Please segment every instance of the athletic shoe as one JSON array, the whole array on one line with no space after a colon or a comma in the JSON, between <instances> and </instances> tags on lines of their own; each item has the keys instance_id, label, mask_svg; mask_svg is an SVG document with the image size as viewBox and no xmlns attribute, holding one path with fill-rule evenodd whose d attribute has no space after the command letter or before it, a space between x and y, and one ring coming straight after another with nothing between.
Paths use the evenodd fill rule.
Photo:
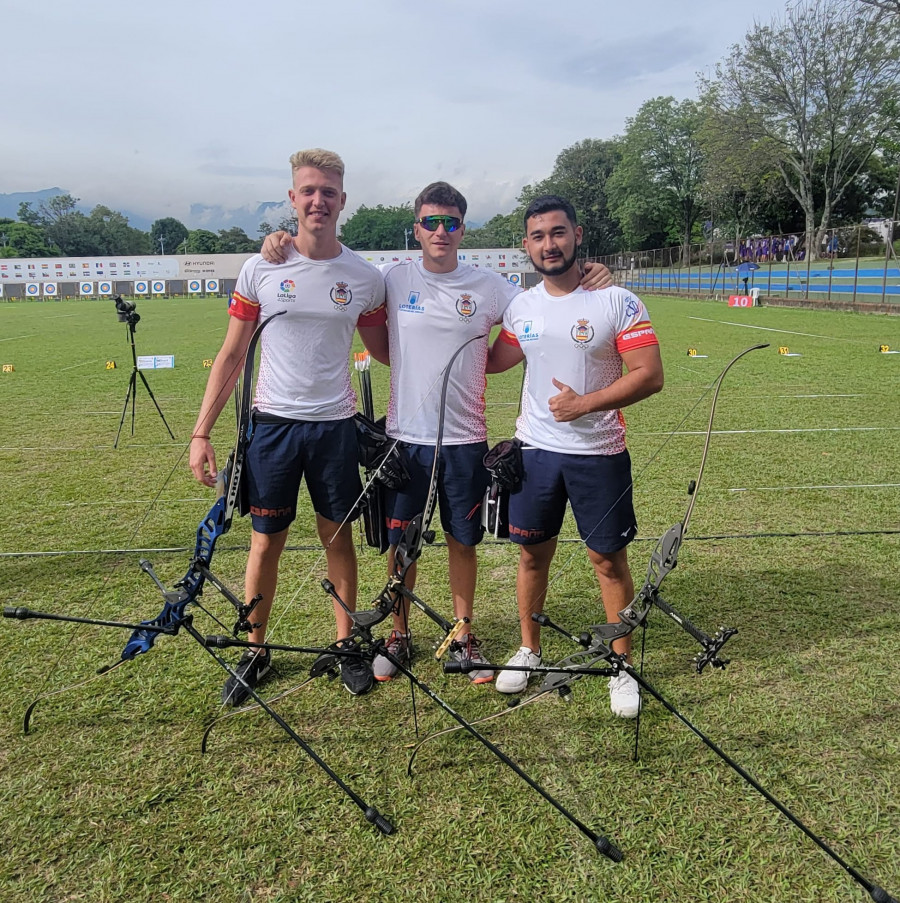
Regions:
<instances>
[{"instance_id":1,"label":"athletic shoe","mask_svg":"<svg viewBox=\"0 0 900 903\"><path fill-rule=\"evenodd\" d=\"M497 691L509 694L518 693L524 691L531 675L531 670L517 671L501 670L495 684ZM542 660L540 652L534 653L530 648L522 646L508 662L507 666L520 667L530 669L540 666Z\"/></svg>"},{"instance_id":2,"label":"athletic shoe","mask_svg":"<svg viewBox=\"0 0 900 903\"><path fill-rule=\"evenodd\" d=\"M393 629L386 643L386 651L403 663L408 666L410 659L410 636ZM374 657L372 668L375 680L382 682L392 680L398 673L398 668L396 664L380 653Z\"/></svg>"},{"instance_id":3,"label":"athletic shoe","mask_svg":"<svg viewBox=\"0 0 900 903\"><path fill-rule=\"evenodd\" d=\"M234 669L234 674L227 679L222 691L222 704L237 707L244 703L250 696L250 691L247 687L255 689L271 669L271 655L269 650L262 651L247 648Z\"/></svg>"},{"instance_id":4,"label":"athletic shoe","mask_svg":"<svg viewBox=\"0 0 900 903\"><path fill-rule=\"evenodd\" d=\"M488 664L480 650L480 641L470 632L461 640L452 642L450 648L450 657L455 661L463 665L476 664ZM465 671L473 684L480 684L492 681L494 677L494 670L486 668Z\"/></svg>"},{"instance_id":5,"label":"athletic shoe","mask_svg":"<svg viewBox=\"0 0 900 903\"><path fill-rule=\"evenodd\" d=\"M358 696L363 695L371 690L374 684L372 668L367 660L359 654L354 656L342 656L340 665L342 684L351 695Z\"/></svg>"},{"instance_id":6,"label":"athletic shoe","mask_svg":"<svg viewBox=\"0 0 900 903\"><path fill-rule=\"evenodd\" d=\"M610 679L609 684L611 710L614 715L624 718L633 719L638 715L641 706L640 689L638 684L627 672L622 671Z\"/></svg>"}]
</instances>

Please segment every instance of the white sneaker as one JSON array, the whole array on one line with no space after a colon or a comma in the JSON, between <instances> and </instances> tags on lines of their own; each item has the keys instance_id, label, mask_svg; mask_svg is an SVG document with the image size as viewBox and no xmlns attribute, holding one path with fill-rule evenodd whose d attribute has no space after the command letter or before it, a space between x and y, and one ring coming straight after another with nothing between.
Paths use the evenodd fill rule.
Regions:
<instances>
[{"instance_id":1,"label":"white sneaker","mask_svg":"<svg viewBox=\"0 0 900 903\"><path fill-rule=\"evenodd\" d=\"M638 683L627 673L623 671L609 679L609 685L611 710L613 714L619 717L631 719L638 715L641 705L640 689Z\"/></svg>"},{"instance_id":2,"label":"white sneaker","mask_svg":"<svg viewBox=\"0 0 900 903\"><path fill-rule=\"evenodd\" d=\"M531 670L515 671L499 670L495 682L495 688L502 693L512 694L524 691L531 675ZM508 662L507 666L521 667L531 669L540 666L542 660L540 652L535 653L528 647L522 646Z\"/></svg>"}]
</instances>

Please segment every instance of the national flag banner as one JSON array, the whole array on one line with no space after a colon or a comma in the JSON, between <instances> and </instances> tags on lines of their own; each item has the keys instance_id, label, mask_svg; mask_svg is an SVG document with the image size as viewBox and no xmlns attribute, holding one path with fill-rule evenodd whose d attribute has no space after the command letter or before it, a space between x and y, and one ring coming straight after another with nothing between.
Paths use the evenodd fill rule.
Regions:
<instances>
[{"instance_id":1,"label":"national flag banner","mask_svg":"<svg viewBox=\"0 0 900 903\"><path fill-rule=\"evenodd\" d=\"M26 296L31 297L35 297L39 296L40 292L40 288L39 283L31 282L26 284L25 291Z\"/></svg>"},{"instance_id":2,"label":"national flag banner","mask_svg":"<svg viewBox=\"0 0 900 903\"><path fill-rule=\"evenodd\" d=\"M219 280L215 279L206 279L205 282L205 290L207 294L219 294Z\"/></svg>"},{"instance_id":3,"label":"national flag banner","mask_svg":"<svg viewBox=\"0 0 900 903\"><path fill-rule=\"evenodd\" d=\"M51 297L56 297L58 294L58 285L54 282L46 282L43 286L43 292L44 296Z\"/></svg>"},{"instance_id":4,"label":"national flag banner","mask_svg":"<svg viewBox=\"0 0 900 903\"><path fill-rule=\"evenodd\" d=\"M151 288L152 294L157 295L161 295L165 294L166 289L166 285L164 281L160 280L156 280L152 282Z\"/></svg>"},{"instance_id":5,"label":"national flag banner","mask_svg":"<svg viewBox=\"0 0 900 903\"><path fill-rule=\"evenodd\" d=\"M94 296L94 282L79 282L79 292L80 296L85 297Z\"/></svg>"},{"instance_id":6,"label":"national flag banner","mask_svg":"<svg viewBox=\"0 0 900 903\"><path fill-rule=\"evenodd\" d=\"M105 296L112 295L112 283L108 281L101 281L98 285L98 294Z\"/></svg>"},{"instance_id":7,"label":"national flag banner","mask_svg":"<svg viewBox=\"0 0 900 903\"><path fill-rule=\"evenodd\" d=\"M202 285L200 280L193 279L195 280L189 280L188 285L188 292L192 294L200 293L202 289Z\"/></svg>"},{"instance_id":8,"label":"national flag banner","mask_svg":"<svg viewBox=\"0 0 900 903\"><path fill-rule=\"evenodd\" d=\"M147 280L138 280L134 282L134 295L145 295L149 293L149 284Z\"/></svg>"}]
</instances>

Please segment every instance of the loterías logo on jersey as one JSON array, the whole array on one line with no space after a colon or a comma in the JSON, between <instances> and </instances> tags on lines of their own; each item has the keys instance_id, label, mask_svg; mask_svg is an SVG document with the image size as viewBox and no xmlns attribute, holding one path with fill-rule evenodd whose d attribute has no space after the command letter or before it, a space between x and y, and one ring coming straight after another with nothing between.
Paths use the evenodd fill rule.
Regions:
<instances>
[{"instance_id":1,"label":"loter\u00edas logo on jersey","mask_svg":"<svg viewBox=\"0 0 900 903\"><path fill-rule=\"evenodd\" d=\"M594 333L594 329L590 325L588 319L578 319L577 325L573 326L570 334L576 345L582 346L587 344L593 339Z\"/></svg>"},{"instance_id":2,"label":"loter\u00edas logo on jersey","mask_svg":"<svg viewBox=\"0 0 900 903\"><path fill-rule=\"evenodd\" d=\"M407 303L399 305L399 310L408 313L425 314L424 302L420 304L420 292L416 291L410 291L408 296Z\"/></svg>"},{"instance_id":3,"label":"loter\u00edas logo on jersey","mask_svg":"<svg viewBox=\"0 0 900 903\"><path fill-rule=\"evenodd\" d=\"M346 307L352 300L352 292L347 283L339 281L335 285L330 292L331 299L338 307Z\"/></svg>"},{"instance_id":4,"label":"loter\u00edas logo on jersey","mask_svg":"<svg viewBox=\"0 0 900 903\"><path fill-rule=\"evenodd\" d=\"M458 297L456 304L456 309L462 319L469 319L476 313L477 305L470 294L464 293Z\"/></svg>"}]
</instances>

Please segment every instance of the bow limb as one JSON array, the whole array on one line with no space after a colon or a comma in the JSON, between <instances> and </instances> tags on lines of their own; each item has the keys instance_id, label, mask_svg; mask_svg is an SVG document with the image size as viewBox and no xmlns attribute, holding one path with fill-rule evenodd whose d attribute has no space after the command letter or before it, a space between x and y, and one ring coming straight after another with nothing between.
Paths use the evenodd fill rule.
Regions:
<instances>
[{"instance_id":1,"label":"bow limb","mask_svg":"<svg viewBox=\"0 0 900 903\"><path fill-rule=\"evenodd\" d=\"M176 632L184 622L186 607L199 599L208 579L238 611L238 628L245 628L253 606L245 606L209 571L217 540L229 531L237 503L247 446L252 437L253 427L251 406L254 363L257 347L266 326L287 311L279 311L261 322L252 335L246 351L242 381L242 390L236 442L222 475L218 497L197 528L193 558L186 573L172 590L167 590L156 576L149 562L141 559L141 568L150 575L161 591L165 601L163 609L154 619L142 623L146 629L135 630L121 654L122 660L129 660L150 650L160 632Z\"/></svg>"},{"instance_id":2,"label":"bow limb","mask_svg":"<svg viewBox=\"0 0 900 903\"><path fill-rule=\"evenodd\" d=\"M446 413L446 406L449 383L453 364L468 345L475 341L487 338L482 334L470 338L456 349L444 369L439 408L439 415L431 477L423 512L411 521L398 544L395 554L395 577L402 582L414 562L420 557L424 543L433 541L433 533L429 530L437 503L440 457Z\"/></svg>"},{"instance_id":3,"label":"bow limb","mask_svg":"<svg viewBox=\"0 0 900 903\"><path fill-rule=\"evenodd\" d=\"M712 637L700 630L658 595L662 582L677 565L679 552L689 525L707 463L717 403L724 378L737 361L750 352L769 347L767 342L746 349L738 354L724 367L716 379L701 459L697 474L688 487L689 501L682 519L666 531L652 552L644 583L628 606L619 613L619 622L591 626L588 630L602 640L611 641L625 636L644 623L651 607L655 605L700 643L703 649L694 661L699 673L708 663L721 668L728 662L717 655L728 639L737 632L732 628L722 628Z\"/></svg>"}]
</instances>

